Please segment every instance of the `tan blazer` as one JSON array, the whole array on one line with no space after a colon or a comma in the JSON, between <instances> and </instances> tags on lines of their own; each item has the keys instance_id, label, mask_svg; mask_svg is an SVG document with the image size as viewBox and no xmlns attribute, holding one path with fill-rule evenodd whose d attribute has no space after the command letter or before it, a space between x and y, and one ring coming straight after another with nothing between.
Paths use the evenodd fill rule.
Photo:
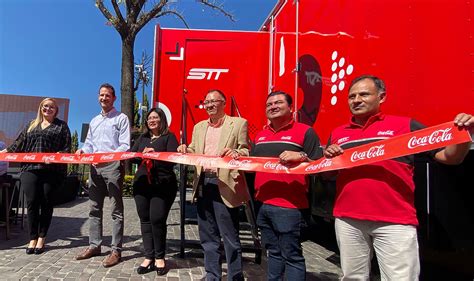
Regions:
<instances>
[{"instance_id":1,"label":"tan blazer","mask_svg":"<svg viewBox=\"0 0 474 281\"><path fill-rule=\"evenodd\" d=\"M218 169L218 186L221 197L224 203L229 207L237 207L248 201L250 197L245 179L243 173L237 170L222 169ZM223 124L220 138L218 144L218 152L220 152L225 148L230 148L235 149L243 156L249 156L248 133L248 124L245 119L237 117L226 116ZM205 138L208 126L208 120L203 120L194 126L191 142L187 148L190 153L204 154ZM196 166L196 171L194 176L193 193L193 200L196 199L199 179L203 170L203 166Z\"/></svg>"}]
</instances>

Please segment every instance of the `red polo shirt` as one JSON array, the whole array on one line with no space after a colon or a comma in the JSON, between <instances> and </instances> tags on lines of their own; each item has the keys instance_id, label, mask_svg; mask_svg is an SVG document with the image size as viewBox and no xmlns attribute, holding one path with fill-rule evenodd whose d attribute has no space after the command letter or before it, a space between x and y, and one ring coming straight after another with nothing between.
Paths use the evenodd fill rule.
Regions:
<instances>
[{"instance_id":1,"label":"red polo shirt","mask_svg":"<svg viewBox=\"0 0 474 281\"><path fill-rule=\"evenodd\" d=\"M292 121L282 128L275 132L272 127L267 126L256 135L255 142L252 152L252 156L269 157L278 157L283 151L304 151L310 159L319 159L322 155L319 139L312 128L302 123ZM301 209L308 208L307 192L308 188L307 177L303 175L279 174L257 172L255 180L256 199L266 204L288 208L294 208Z\"/></svg>"},{"instance_id":2,"label":"red polo shirt","mask_svg":"<svg viewBox=\"0 0 474 281\"><path fill-rule=\"evenodd\" d=\"M414 190L415 186L413 181L414 155L402 157L347 169L340 170L336 182L336 199L333 213L335 217L344 217L356 219L414 225L418 224L414 202ZM411 118L385 115L381 113L371 117L363 127L352 122L337 128L332 132L329 143L339 145L345 149L411 132L425 127ZM436 151L427 153L433 156Z\"/></svg>"}]
</instances>

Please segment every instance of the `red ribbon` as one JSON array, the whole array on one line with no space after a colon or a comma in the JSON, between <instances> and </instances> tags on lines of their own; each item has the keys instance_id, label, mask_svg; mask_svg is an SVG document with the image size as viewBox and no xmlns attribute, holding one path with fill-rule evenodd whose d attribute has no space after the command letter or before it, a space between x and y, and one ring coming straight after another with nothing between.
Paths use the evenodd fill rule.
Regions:
<instances>
[{"instance_id":1,"label":"red ribbon","mask_svg":"<svg viewBox=\"0 0 474 281\"><path fill-rule=\"evenodd\" d=\"M116 161L139 157L146 159L159 160L182 164L214 167L219 168L272 173L311 174L363 165L440 148L450 145L463 143L472 141L469 132L456 126L451 121L442 124L402 135L345 150L343 154L332 159L322 158L315 161L302 163L294 167L286 166L280 163L278 158L260 157L242 157L238 158L210 156L195 154L185 154L174 152L158 152L150 153L128 152L84 154L80 155L57 153L0 153L0 161L18 162L90 164Z\"/></svg>"},{"instance_id":2,"label":"red ribbon","mask_svg":"<svg viewBox=\"0 0 474 281\"><path fill-rule=\"evenodd\" d=\"M153 163L151 159L143 159L140 165L140 166L144 165L146 169L147 173L147 176L148 182L151 186L152 183L151 178L151 170L153 167Z\"/></svg>"}]
</instances>

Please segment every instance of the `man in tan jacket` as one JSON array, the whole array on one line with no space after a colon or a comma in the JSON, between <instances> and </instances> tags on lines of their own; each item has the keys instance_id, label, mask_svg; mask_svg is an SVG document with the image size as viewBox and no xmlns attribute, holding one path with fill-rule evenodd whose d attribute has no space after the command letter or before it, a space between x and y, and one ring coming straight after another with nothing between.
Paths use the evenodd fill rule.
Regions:
<instances>
[{"instance_id":1,"label":"man in tan jacket","mask_svg":"<svg viewBox=\"0 0 474 281\"><path fill-rule=\"evenodd\" d=\"M221 280L222 273L219 250L221 237L224 243L228 272L227 280L244 280L242 271L241 250L239 235L239 207L250 199L244 175L237 170L221 169L210 167L196 166L193 190L193 199L197 199L199 234L204 253L206 280ZM187 147L184 143L178 147L178 152L203 154L217 156L229 156L235 158L249 155L248 145L247 122L244 118L227 116L224 111L226 103L226 96L219 90L210 90L207 94L203 104L210 118L202 121L194 126L191 143Z\"/></svg>"}]
</instances>

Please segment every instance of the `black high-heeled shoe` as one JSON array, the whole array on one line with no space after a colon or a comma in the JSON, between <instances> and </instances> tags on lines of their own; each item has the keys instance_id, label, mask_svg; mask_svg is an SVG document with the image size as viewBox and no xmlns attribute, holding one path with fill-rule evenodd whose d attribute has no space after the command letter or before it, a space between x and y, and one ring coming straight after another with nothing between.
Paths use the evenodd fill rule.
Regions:
<instances>
[{"instance_id":1,"label":"black high-heeled shoe","mask_svg":"<svg viewBox=\"0 0 474 281\"><path fill-rule=\"evenodd\" d=\"M26 254L30 255L34 253L35 249L36 248L31 248L27 247L26 250Z\"/></svg>"},{"instance_id":2,"label":"black high-heeled shoe","mask_svg":"<svg viewBox=\"0 0 474 281\"><path fill-rule=\"evenodd\" d=\"M137 273L140 274L144 274L154 271L155 269L154 261L151 261L149 265L145 267L144 267L140 265L137 269Z\"/></svg>"},{"instance_id":3,"label":"black high-heeled shoe","mask_svg":"<svg viewBox=\"0 0 474 281\"><path fill-rule=\"evenodd\" d=\"M39 248L34 248L34 254L37 255L42 254L44 252L45 248L44 244L43 247Z\"/></svg>"},{"instance_id":4,"label":"black high-heeled shoe","mask_svg":"<svg viewBox=\"0 0 474 281\"><path fill-rule=\"evenodd\" d=\"M157 267L155 266L157 274L157 275L161 276L166 274L167 273L167 269L166 265L163 267Z\"/></svg>"}]
</instances>

